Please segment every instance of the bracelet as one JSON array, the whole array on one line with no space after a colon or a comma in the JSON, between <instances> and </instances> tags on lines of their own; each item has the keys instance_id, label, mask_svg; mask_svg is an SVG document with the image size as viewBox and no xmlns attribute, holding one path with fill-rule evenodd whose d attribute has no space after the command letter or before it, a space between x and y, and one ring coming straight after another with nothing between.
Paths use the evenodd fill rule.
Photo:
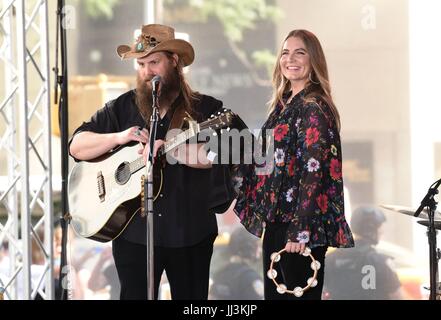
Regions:
<instances>
[{"instance_id":1,"label":"bracelet","mask_svg":"<svg viewBox=\"0 0 441 320\"><path fill-rule=\"evenodd\" d=\"M276 286L276 289L279 294L284 294L286 293L293 294L297 297L301 297L305 291L312 287L317 286L318 282L317 277L318 271L321 266L320 262L313 257L311 253L311 249L309 247L305 247L305 251L301 254L306 257L310 257L312 261L310 267L314 272L313 276L307 279L307 285L303 288L299 286L294 288L293 290L288 290L285 284L279 284L275 279L277 276L277 271L273 269L274 264L281 260L281 254L287 250L283 249L278 252L271 253L271 262L269 270L267 272L267 277L273 281Z\"/></svg>"}]
</instances>

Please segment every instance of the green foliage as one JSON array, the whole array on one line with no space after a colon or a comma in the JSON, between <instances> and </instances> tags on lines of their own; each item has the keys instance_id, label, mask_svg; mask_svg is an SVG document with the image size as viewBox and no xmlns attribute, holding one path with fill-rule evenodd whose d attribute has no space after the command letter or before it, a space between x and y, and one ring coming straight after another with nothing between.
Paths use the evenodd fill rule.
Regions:
<instances>
[{"instance_id":1,"label":"green foliage","mask_svg":"<svg viewBox=\"0 0 441 320\"><path fill-rule=\"evenodd\" d=\"M190 5L197 9L202 18L206 19L211 16L218 18L224 28L225 34L230 41L237 42L242 41L244 31L255 29L255 23L260 20L276 21L283 15L280 9L274 6L266 4L266 0L189 0Z\"/></svg>"},{"instance_id":2,"label":"green foliage","mask_svg":"<svg viewBox=\"0 0 441 320\"><path fill-rule=\"evenodd\" d=\"M267 4L268 0L163 0L163 4L186 4L194 9L192 20L204 23L211 17L217 18L223 27L224 33L233 51L249 70L253 69L251 65L247 62L247 54L241 49L239 45L243 39L245 30L254 30L258 21L270 21L275 22L280 19L283 15L282 11L276 6ZM88 15L95 18L104 17L112 20L114 7L119 4L122 0L81 0L82 3ZM271 70L276 58L268 49L252 52L252 59L257 67L265 68L270 79L271 75ZM256 82L267 83L267 80L261 79L255 74ZM80 0L72 0L78 2Z\"/></svg>"},{"instance_id":3,"label":"green foliage","mask_svg":"<svg viewBox=\"0 0 441 320\"><path fill-rule=\"evenodd\" d=\"M280 9L275 6L267 4L267 0L188 0L190 5L196 9L195 14L199 15L200 21L207 21L209 17L215 17L219 20L223 27L225 35L229 41L231 49L239 59L251 72L256 83L263 85L269 85L272 72L272 68L277 57L267 49L255 51L251 54L254 65L265 69L268 77L267 79L261 79L255 72L253 67L247 61L247 55L245 51L240 49L239 45L243 39L244 32L247 30L253 30L256 26L256 22L261 21L270 21L275 22L280 19L283 15Z\"/></svg>"},{"instance_id":4,"label":"green foliage","mask_svg":"<svg viewBox=\"0 0 441 320\"><path fill-rule=\"evenodd\" d=\"M84 0L80 1L82 2L88 15L94 18L105 17L110 20L113 18L113 8L120 3L121 0Z\"/></svg>"},{"instance_id":5,"label":"green foliage","mask_svg":"<svg viewBox=\"0 0 441 320\"><path fill-rule=\"evenodd\" d=\"M272 68L276 61L276 57L272 52L267 49L263 50L255 51L252 53L252 57L255 65L259 67L264 67L266 70L269 77L271 78L272 74Z\"/></svg>"}]
</instances>

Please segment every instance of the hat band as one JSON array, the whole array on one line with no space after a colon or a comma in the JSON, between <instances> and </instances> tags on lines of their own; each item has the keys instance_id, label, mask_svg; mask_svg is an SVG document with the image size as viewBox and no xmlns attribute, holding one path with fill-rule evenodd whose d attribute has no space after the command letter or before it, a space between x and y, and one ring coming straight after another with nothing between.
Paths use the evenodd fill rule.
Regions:
<instances>
[{"instance_id":1,"label":"hat band","mask_svg":"<svg viewBox=\"0 0 441 320\"><path fill-rule=\"evenodd\" d=\"M156 46L161 42L159 41L157 41L155 37L142 33L138 38L135 44L135 52L140 53L138 52L143 52L148 48L152 48Z\"/></svg>"}]
</instances>

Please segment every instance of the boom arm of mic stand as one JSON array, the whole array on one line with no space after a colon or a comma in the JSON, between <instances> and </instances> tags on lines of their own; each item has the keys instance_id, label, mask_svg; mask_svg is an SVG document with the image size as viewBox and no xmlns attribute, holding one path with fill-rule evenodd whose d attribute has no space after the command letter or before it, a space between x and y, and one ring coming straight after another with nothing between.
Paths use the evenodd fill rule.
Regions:
<instances>
[{"instance_id":1,"label":"boom arm of mic stand","mask_svg":"<svg viewBox=\"0 0 441 320\"><path fill-rule=\"evenodd\" d=\"M440 179L434 183L429 189L423 200L422 200L420 205L419 207L414 214L414 217L418 217L423 209L426 207L431 205L431 201L433 198L438 192L438 190L437 190L441 184L441 179Z\"/></svg>"},{"instance_id":2,"label":"boom arm of mic stand","mask_svg":"<svg viewBox=\"0 0 441 320\"><path fill-rule=\"evenodd\" d=\"M416 217L420 214L424 207L428 207L429 226L427 234L428 238L429 246L429 255L430 277L430 293L429 300L436 300L437 295L438 275L438 263L436 237L436 231L434 223L434 216L436 208L437 203L433 197L438 193L438 188L441 184L441 179L431 185L426 195L414 215Z\"/></svg>"}]
</instances>

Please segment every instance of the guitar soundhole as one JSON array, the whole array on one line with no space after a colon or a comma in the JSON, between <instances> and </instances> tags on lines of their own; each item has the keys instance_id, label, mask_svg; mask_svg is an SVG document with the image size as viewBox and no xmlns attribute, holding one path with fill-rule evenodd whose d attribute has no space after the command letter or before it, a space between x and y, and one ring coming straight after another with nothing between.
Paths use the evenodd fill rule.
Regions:
<instances>
[{"instance_id":1,"label":"guitar soundhole","mask_svg":"<svg viewBox=\"0 0 441 320\"><path fill-rule=\"evenodd\" d=\"M123 162L125 163L120 164L115 173L115 179L118 184L123 185L129 181L131 175L129 163L127 162Z\"/></svg>"}]
</instances>

